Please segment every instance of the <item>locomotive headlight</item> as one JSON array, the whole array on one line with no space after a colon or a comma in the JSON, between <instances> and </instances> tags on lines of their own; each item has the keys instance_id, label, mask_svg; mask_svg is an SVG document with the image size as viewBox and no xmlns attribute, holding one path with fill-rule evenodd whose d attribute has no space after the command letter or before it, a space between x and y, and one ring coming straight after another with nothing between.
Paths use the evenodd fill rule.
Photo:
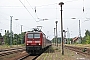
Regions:
<instances>
[{"instance_id":1,"label":"locomotive headlight","mask_svg":"<svg viewBox=\"0 0 90 60\"><path fill-rule=\"evenodd\" d=\"M27 45L29 45L28 42Z\"/></svg>"},{"instance_id":2,"label":"locomotive headlight","mask_svg":"<svg viewBox=\"0 0 90 60\"><path fill-rule=\"evenodd\" d=\"M39 44L40 46L40 43Z\"/></svg>"}]
</instances>

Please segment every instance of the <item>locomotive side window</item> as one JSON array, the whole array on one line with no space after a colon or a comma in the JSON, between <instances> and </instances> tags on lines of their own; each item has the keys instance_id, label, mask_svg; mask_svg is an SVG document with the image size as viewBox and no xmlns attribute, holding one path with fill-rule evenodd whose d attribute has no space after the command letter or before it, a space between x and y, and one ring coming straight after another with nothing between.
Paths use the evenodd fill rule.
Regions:
<instances>
[{"instance_id":1,"label":"locomotive side window","mask_svg":"<svg viewBox=\"0 0 90 60\"><path fill-rule=\"evenodd\" d=\"M40 34L34 34L34 38L40 38Z\"/></svg>"},{"instance_id":2,"label":"locomotive side window","mask_svg":"<svg viewBox=\"0 0 90 60\"><path fill-rule=\"evenodd\" d=\"M28 38L33 38L33 34L28 34Z\"/></svg>"}]
</instances>

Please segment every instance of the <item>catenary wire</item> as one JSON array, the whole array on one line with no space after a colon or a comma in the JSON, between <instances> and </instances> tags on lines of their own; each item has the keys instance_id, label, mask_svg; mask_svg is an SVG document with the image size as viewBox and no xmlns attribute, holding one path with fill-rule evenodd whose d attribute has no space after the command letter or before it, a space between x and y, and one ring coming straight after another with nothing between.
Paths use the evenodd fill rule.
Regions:
<instances>
[{"instance_id":1,"label":"catenary wire","mask_svg":"<svg viewBox=\"0 0 90 60\"><path fill-rule=\"evenodd\" d=\"M32 15L28 9L26 7L21 1L22 0L19 0L28 12L33 18L35 21L37 20L32 16Z\"/></svg>"},{"instance_id":2,"label":"catenary wire","mask_svg":"<svg viewBox=\"0 0 90 60\"><path fill-rule=\"evenodd\" d=\"M36 8L35 6L35 9L33 9L29 2L27 1L29 0L26 0L27 2L30 6L34 12L36 13L37 19L38 17L38 16L36 12L35 12Z\"/></svg>"}]
</instances>

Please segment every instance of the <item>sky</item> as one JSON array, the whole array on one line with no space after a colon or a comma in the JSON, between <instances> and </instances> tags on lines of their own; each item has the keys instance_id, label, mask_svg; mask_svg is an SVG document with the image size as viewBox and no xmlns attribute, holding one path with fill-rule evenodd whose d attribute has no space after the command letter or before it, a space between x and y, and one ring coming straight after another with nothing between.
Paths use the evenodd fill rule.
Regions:
<instances>
[{"instance_id":1,"label":"sky","mask_svg":"<svg viewBox=\"0 0 90 60\"><path fill-rule=\"evenodd\" d=\"M90 0L0 0L0 31L2 34L3 35L5 34L5 30L9 30L10 32L10 18L11 20L10 16L14 16L12 18L12 28L13 32L18 34L21 33L21 25L24 25L22 26L22 30L23 32L28 31L33 29L31 28L36 28L38 26L42 26L42 31L47 35L49 39L52 39L54 36L54 29L56 26L55 21L58 21L57 25L57 29L58 37L62 36L61 35L61 22L60 17L61 19L61 15L60 11L61 9L60 5L57 5L61 2L64 2L64 5L62 6L63 10L62 13L63 11L62 15L63 19L63 30L65 30L69 32L69 33L66 34L66 37L71 37L73 38L79 36L79 19L80 21L81 35L82 37L85 36L85 30L90 30L89 26L90 26ZM44 20L43 22L43 19L47 19L49 20ZM77 19L72 19L72 18L76 18ZM84 10L83 12L83 8L84 6ZM35 11L36 8L36 13ZM19 20L16 20L17 19Z\"/></svg>"}]
</instances>

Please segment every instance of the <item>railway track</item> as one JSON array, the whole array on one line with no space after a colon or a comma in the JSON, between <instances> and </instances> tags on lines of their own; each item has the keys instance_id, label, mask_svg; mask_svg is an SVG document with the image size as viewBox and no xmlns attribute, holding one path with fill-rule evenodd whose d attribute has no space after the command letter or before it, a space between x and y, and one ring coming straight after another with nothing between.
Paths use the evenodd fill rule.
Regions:
<instances>
[{"instance_id":1,"label":"railway track","mask_svg":"<svg viewBox=\"0 0 90 60\"><path fill-rule=\"evenodd\" d=\"M44 51L40 54L38 55L33 55L29 54L24 50L26 49L20 49L22 48L18 49L14 49L4 50L0 52L0 58L1 56L5 57L3 58L0 59L4 59L7 60L7 56L6 58L5 56L7 55L12 57L9 57L8 60L32 60L36 60ZM10 54L14 54L15 55L10 55ZM49 47L45 50L46 51Z\"/></svg>"},{"instance_id":2,"label":"railway track","mask_svg":"<svg viewBox=\"0 0 90 60\"><path fill-rule=\"evenodd\" d=\"M65 46L65 48L67 48L76 52L79 54L83 55L84 56L90 56L90 48L86 48L78 47L69 46Z\"/></svg>"},{"instance_id":3,"label":"railway track","mask_svg":"<svg viewBox=\"0 0 90 60\"><path fill-rule=\"evenodd\" d=\"M18 58L16 56L17 59L14 60L36 60L44 51L38 55L35 55L29 54L25 52L26 53L22 54L24 55ZM46 50L45 49L45 51L46 51Z\"/></svg>"},{"instance_id":4,"label":"railway track","mask_svg":"<svg viewBox=\"0 0 90 60\"><path fill-rule=\"evenodd\" d=\"M35 55L37 56L28 55L27 53L27 55L22 57L16 60L35 60L41 55Z\"/></svg>"},{"instance_id":5,"label":"railway track","mask_svg":"<svg viewBox=\"0 0 90 60\"><path fill-rule=\"evenodd\" d=\"M25 51L25 48L10 48L12 49L8 49L0 50L0 57L3 56L4 56L16 53L20 52Z\"/></svg>"},{"instance_id":6,"label":"railway track","mask_svg":"<svg viewBox=\"0 0 90 60\"><path fill-rule=\"evenodd\" d=\"M24 55L18 58L16 57L18 59L13 58L16 60L35 60L44 52L50 47L46 47L48 48L46 49L41 53L38 55L31 55L30 53L30 55L25 52L26 53L22 54Z\"/></svg>"},{"instance_id":7,"label":"railway track","mask_svg":"<svg viewBox=\"0 0 90 60\"><path fill-rule=\"evenodd\" d=\"M37 55L33 55L29 54L25 51L20 54L22 55L18 55L10 59L11 60L36 60L43 52L41 54Z\"/></svg>"}]
</instances>

